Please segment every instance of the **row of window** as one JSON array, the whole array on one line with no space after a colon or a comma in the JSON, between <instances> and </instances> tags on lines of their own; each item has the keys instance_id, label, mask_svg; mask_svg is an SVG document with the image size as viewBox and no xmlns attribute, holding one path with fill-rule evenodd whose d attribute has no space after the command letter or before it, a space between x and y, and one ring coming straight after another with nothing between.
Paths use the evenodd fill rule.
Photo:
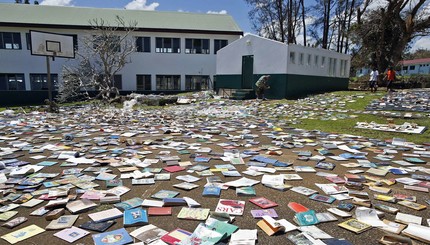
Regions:
<instances>
[{"instance_id":1,"label":"row of window","mask_svg":"<svg viewBox=\"0 0 430 245\"><path fill-rule=\"evenodd\" d=\"M26 90L24 74L0 74L0 90ZM181 90L181 75L156 75L156 90ZM210 76L206 75L185 75L185 90L194 90L196 91L209 89ZM30 84L31 90L48 90L47 74L30 74ZM152 86L151 75L136 75L136 91L152 91ZM115 75L114 78L115 87L122 91L122 75ZM53 91L57 89L58 74L51 74L52 87Z\"/></svg>"},{"instance_id":2,"label":"row of window","mask_svg":"<svg viewBox=\"0 0 430 245\"><path fill-rule=\"evenodd\" d=\"M181 38L175 38L155 37L155 53L181 53ZM197 39L185 38L185 54L210 54L210 39ZM20 33L10 32L0 32L0 49L22 49L21 38ZM151 37L135 37L136 51L139 52L151 52ZM214 54L216 54L218 50L228 45L228 40L222 40L214 39ZM104 43L103 40L98 40L95 37L94 44L94 48L97 48ZM77 35L70 35L73 36L74 48L78 50L78 40ZM26 33L27 50L31 48L30 41L30 37L29 33ZM110 48L114 51L120 51L120 46ZM119 39L119 35L115 38Z\"/></svg>"},{"instance_id":3,"label":"row of window","mask_svg":"<svg viewBox=\"0 0 430 245\"><path fill-rule=\"evenodd\" d=\"M296 53L294 52L290 52L289 55L289 62L292 64L296 64L302 65L311 66L323 68L326 66L326 57L324 56L315 55L309 54L299 53L298 58L298 63L296 60ZM335 58L328 58L328 70L329 76L335 76L336 74L337 61L339 61ZM340 76L345 76L348 74L347 69L348 65L347 67L348 61L346 60L340 60ZM313 55L313 60L312 58Z\"/></svg>"}]
</instances>

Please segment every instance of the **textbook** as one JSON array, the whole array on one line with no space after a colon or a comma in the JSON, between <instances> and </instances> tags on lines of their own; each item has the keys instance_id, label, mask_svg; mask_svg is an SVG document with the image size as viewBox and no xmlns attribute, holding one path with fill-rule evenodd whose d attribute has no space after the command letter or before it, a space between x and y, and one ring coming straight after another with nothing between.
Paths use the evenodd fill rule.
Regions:
<instances>
[{"instance_id":1,"label":"textbook","mask_svg":"<svg viewBox=\"0 0 430 245\"><path fill-rule=\"evenodd\" d=\"M263 209L259 210L251 210L251 213L254 218L262 218L264 216L268 216L274 218L278 218L278 214L276 213L275 209Z\"/></svg>"},{"instance_id":2,"label":"textbook","mask_svg":"<svg viewBox=\"0 0 430 245\"><path fill-rule=\"evenodd\" d=\"M237 187L236 190L236 195L239 196L254 196L256 195L255 188L251 186L246 186L244 187Z\"/></svg>"},{"instance_id":3,"label":"textbook","mask_svg":"<svg viewBox=\"0 0 430 245\"><path fill-rule=\"evenodd\" d=\"M50 222L46 228L46 230L56 230L61 229L68 228L72 227L74 223L75 223L79 216L80 215L64 215L59 218Z\"/></svg>"},{"instance_id":4,"label":"textbook","mask_svg":"<svg viewBox=\"0 0 430 245\"><path fill-rule=\"evenodd\" d=\"M89 214L88 215L91 220L95 222L102 222L114 219L119 218L123 216L123 213L117 208L112 208L110 209L93 213Z\"/></svg>"},{"instance_id":5,"label":"textbook","mask_svg":"<svg viewBox=\"0 0 430 245\"><path fill-rule=\"evenodd\" d=\"M161 237L161 240L166 243L170 245L175 245L179 243L181 241L187 238L192 235L192 232L187 231L179 228L176 229L168 233Z\"/></svg>"},{"instance_id":6,"label":"textbook","mask_svg":"<svg viewBox=\"0 0 430 245\"><path fill-rule=\"evenodd\" d=\"M125 210L135 208L141 205L143 201L143 199L136 197L119 203L114 204L114 206L120 209Z\"/></svg>"},{"instance_id":7,"label":"textbook","mask_svg":"<svg viewBox=\"0 0 430 245\"><path fill-rule=\"evenodd\" d=\"M173 198L178 195L179 195L179 192L167 190L161 190L156 193L150 196L153 198L157 199L161 199L161 200L165 198Z\"/></svg>"},{"instance_id":8,"label":"textbook","mask_svg":"<svg viewBox=\"0 0 430 245\"><path fill-rule=\"evenodd\" d=\"M181 241L178 245L183 245L196 244L195 242L195 241L199 241L197 244L204 244L209 245L218 243L219 241L223 239L224 235L214 230L213 230L204 223L200 223L194 231L190 236L185 237L185 239Z\"/></svg>"},{"instance_id":9,"label":"textbook","mask_svg":"<svg viewBox=\"0 0 430 245\"><path fill-rule=\"evenodd\" d=\"M357 234L359 234L372 228L372 226L356 219L350 219L348 220L338 224L338 226L351 231Z\"/></svg>"},{"instance_id":10,"label":"textbook","mask_svg":"<svg viewBox=\"0 0 430 245\"><path fill-rule=\"evenodd\" d=\"M67 210L73 214L74 214L87 211L97 206L97 204L87 199L80 199L82 200L78 200L70 202L66 205Z\"/></svg>"},{"instance_id":11,"label":"textbook","mask_svg":"<svg viewBox=\"0 0 430 245\"><path fill-rule=\"evenodd\" d=\"M182 198L164 198L163 201L163 206L186 206L187 204L187 202Z\"/></svg>"},{"instance_id":12,"label":"textbook","mask_svg":"<svg viewBox=\"0 0 430 245\"><path fill-rule=\"evenodd\" d=\"M216 186L206 186L203 191L202 196L211 197L219 197L221 193L221 188Z\"/></svg>"},{"instance_id":13,"label":"textbook","mask_svg":"<svg viewBox=\"0 0 430 245\"><path fill-rule=\"evenodd\" d=\"M318 224L319 222L316 216L316 214L314 210L310 210L305 212L296 213L293 219L295 222L301 226L305 226Z\"/></svg>"},{"instance_id":14,"label":"textbook","mask_svg":"<svg viewBox=\"0 0 430 245\"><path fill-rule=\"evenodd\" d=\"M147 212L149 216L168 216L172 214L172 208L170 207L150 207Z\"/></svg>"},{"instance_id":15,"label":"textbook","mask_svg":"<svg viewBox=\"0 0 430 245\"><path fill-rule=\"evenodd\" d=\"M108 232L97 234L92 235L95 245L103 245L107 244L112 245L120 245L127 244L133 242L133 240L126 230L124 228L120 228L122 229L119 229Z\"/></svg>"},{"instance_id":16,"label":"textbook","mask_svg":"<svg viewBox=\"0 0 430 245\"><path fill-rule=\"evenodd\" d=\"M135 238L141 241L145 244L150 244L150 243L159 239L163 236L168 233L168 232L158 227L151 224L150 224L139 228L131 232L130 235Z\"/></svg>"},{"instance_id":17,"label":"textbook","mask_svg":"<svg viewBox=\"0 0 430 245\"><path fill-rule=\"evenodd\" d=\"M45 231L45 230L34 224L23 228L1 236L1 238L7 241L12 244L14 244L34 236L41 233Z\"/></svg>"},{"instance_id":18,"label":"textbook","mask_svg":"<svg viewBox=\"0 0 430 245\"><path fill-rule=\"evenodd\" d=\"M215 212L223 212L227 213L231 215L243 215L244 210L245 206L245 201L238 200L220 199L217 206L215 210Z\"/></svg>"},{"instance_id":19,"label":"textbook","mask_svg":"<svg viewBox=\"0 0 430 245\"><path fill-rule=\"evenodd\" d=\"M145 210L141 208L136 208L134 209L129 209L124 211L123 218L123 223L124 227L135 226L140 226L148 224L148 219L146 210Z\"/></svg>"},{"instance_id":20,"label":"textbook","mask_svg":"<svg viewBox=\"0 0 430 245\"><path fill-rule=\"evenodd\" d=\"M332 203L336 200L335 198L328 196L326 196L318 194L314 194L309 197L311 200L327 203L331 204Z\"/></svg>"},{"instance_id":21,"label":"textbook","mask_svg":"<svg viewBox=\"0 0 430 245\"><path fill-rule=\"evenodd\" d=\"M264 209L278 206L278 204L263 197L259 197L257 198L253 198L249 200L252 203Z\"/></svg>"},{"instance_id":22,"label":"textbook","mask_svg":"<svg viewBox=\"0 0 430 245\"><path fill-rule=\"evenodd\" d=\"M114 220L108 220L110 221L103 222L99 222L97 223L93 221L88 221L78 227L85 229L99 232L103 232L116 223L116 221Z\"/></svg>"},{"instance_id":23,"label":"textbook","mask_svg":"<svg viewBox=\"0 0 430 245\"><path fill-rule=\"evenodd\" d=\"M271 236L279 232L280 233L285 233L297 229L297 227L286 220L285 219L279 220L275 220L272 218L268 216L263 216L263 219L258 222L257 221L257 226L259 226L267 235Z\"/></svg>"},{"instance_id":24,"label":"textbook","mask_svg":"<svg viewBox=\"0 0 430 245\"><path fill-rule=\"evenodd\" d=\"M209 214L210 210L211 209L199 208L193 208L183 207L179 213L177 217L180 219L199 220L206 220Z\"/></svg>"},{"instance_id":25,"label":"textbook","mask_svg":"<svg viewBox=\"0 0 430 245\"><path fill-rule=\"evenodd\" d=\"M89 234L91 233L87 231L73 226L70 228L68 228L58 232L53 235L55 236L70 243L72 243Z\"/></svg>"}]
</instances>

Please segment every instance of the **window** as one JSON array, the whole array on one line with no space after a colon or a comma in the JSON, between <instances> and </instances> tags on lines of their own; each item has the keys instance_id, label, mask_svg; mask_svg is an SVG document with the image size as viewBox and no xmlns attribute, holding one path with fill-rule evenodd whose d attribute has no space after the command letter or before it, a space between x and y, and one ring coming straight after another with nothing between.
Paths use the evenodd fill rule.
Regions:
<instances>
[{"instance_id":1,"label":"window","mask_svg":"<svg viewBox=\"0 0 430 245\"><path fill-rule=\"evenodd\" d=\"M31 90L48 90L47 74L30 74L30 82ZM51 86L53 90L57 90L58 75L56 74L51 74Z\"/></svg>"},{"instance_id":2,"label":"window","mask_svg":"<svg viewBox=\"0 0 430 245\"><path fill-rule=\"evenodd\" d=\"M319 61L319 57L320 56L316 55L314 57L314 65L317 66L318 66Z\"/></svg>"},{"instance_id":3,"label":"window","mask_svg":"<svg viewBox=\"0 0 430 245\"><path fill-rule=\"evenodd\" d=\"M185 53L190 54L208 54L210 53L209 46L209 39L185 39Z\"/></svg>"},{"instance_id":4,"label":"window","mask_svg":"<svg viewBox=\"0 0 430 245\"><path fill-rule=\"evenodd\" d=\"M0 32L0 49L20 49L22 48L21 43L21 38L20 33L8 32Z\"/></svg>"},{"instance_id":5,"label":"window","mask_svg":"<svg viewBox=\"0 0 430 245\"><path fill-rule=\"evenodd\" d=\"M93 38L93 48L95 49L108 50L112 52L120 52L121 50L121 41L120 36L100 36L94 35Z\"/></svg>"},{"instance_id":6,"label":"window","mask_svg":"<svg viewBox=\"0 0 430 245\"><path fill-rule=\"evenodd\" d=\"M148 91L152 90L151 87L151 75L135 75L137 76L136 83L137 83L136 86L137 91Z\"/></svg>"},{"instance_id":7,"label":"window","mask_svg":"<svg viewBox=\"0 0 430 245\"><path fill-rule=\"evenodd\" d=\"M209 83L210 79L209 76L205 75L204 76L196 75L186 75L185 78L185 89L188 90L197 90L197 91L201 90L205 90L209 89Z\"/></svg>"},{"instance_id":8,"label":"window","mask_svg":"<svg viewBox=\"0 0 430 245\"><path fill-rule=\"evenodd\" d=\"M415 64L414 66L410 66L409 69L410 70L415 70Z\"/></svg>"},{"instance_id":9,"label":"window","mask_svg":"<svg viewBox=\"0 0 430 245\"><path fill-rule=\"evenodd\" d=\"M325 60L326 60L324 56L321 58L321 68L324 68L325 64Z\"/></svg>"},{"instance_id":10,"label":"window","mask_svg":"<svg viewBox=\"0 0 430 245\"><path fill-rule=\"evenodd\" d=\"M156 53L179 53L181 52L180 45L180 39L178 38L161 38L157 37L156 40Z\"/></svg>"},{"instance_id":11,"label":"window","mask_svg":"<svg viewBox=\"0 0 430 245\"><path fill-rule=\"evenodd\" d=\"M311 64L311 56L312 58L311 54L308 54L307 62L307 66L310 66Z\"/></svg>"},{"instance_id":12,"label":"window","mask_svg":"<svg viewBox=\"0 0 430 245\"><path fill-rule=\"evenodd\" d=\"M346 60L340 60L340 75L341 77L345 76L345 72L346 70L345 68L346 64Z\"/></svg>"},{"instance_id":13,"label":"window","mask_svg":"<svg viewBox=\"0 0 430 245\"><path fill-rule=\"evenodd\" d=\"M219 50L228 45L228 40L219 40L215 39L214 42L214 54L216 54L218 50Z\"/></svg>"},{"instance_id":14,"label":"window","mask_svg":"<svg viewBox=\"0 0 430 245\"><path fill-rule=\"evenodd\" d=\"M136 51L139 52L151 52L150 49L151 49L150 42L150 37L136 37Z\"/></svg>"},{"instance_id":15,"label":"window","mask_svg":"<svg viewBox=\"0 0 430 245\"><path fill-rule=\"evenodd\" d=\"M337 76L337 59L333 58L333 69L332 74L333 76Z\"/></svg>"},{"instance_id":16,"label":"window","mask_svg":"<svg viewBox=\"0 0 430 245\"><path fill-rule=\"evenodd\" d=\"M117 75L119 74L115 75L114 76L114 88L115 86L118 90L122 90L122 75Z\"/></svg>"},{"instance_id":17,"label":"window","mask_svg":"<svg viewBox=\"0 0 430 245\"><path fill-rule=\"evenodd\" d=\"M408 67L407 66L403 66L402 70L405 71L409 70L408 69Z\"/></svg>"},{"instance_id":18,"label":"window","mask_svg":"<svg viewBox=\"0 0 430 245\"><path fill-rule=\"evenodd\" d=\"M24 74L0 74L0 90L25 90L25 87Z\"/></svg>"},{"instance_id":19,"label":"window","mask_svg":"<svg viewBox=\"0 0 430 245\"><path fill-rule=\"evenodd\" d=\"M291 64L295 64L295 52L290 52L289 58L290 56L290 62Z\"/></svg>"},{"instance_id":20,"label":"window","mask_svg":"<svg viewBox=\"0 0 430 245\"><path fill-rule=\"evenodd\" d=\"M180 90L180 75L157 75L156 78L156 89L159 90Z\"/></svg>"},{"instance_id":21,"label":"window","mask_svg":"<svg viewBox=\"0 0 430 245\"><path fill-rule=\"evenodd\" d=\"M302 53L300 53L299 64L300 65L304 65L304 54Z\"/></svg>"},{"instance_id":22,"label":"window","mask_svg":"<svg viewBox=\"0 0 430 245\"><path fill-rule=\"evenodd\" d=\"M349 77L349 73L347 67L348 69L348 60L344 60L344 69L343 73L345 77Z\"/></svg>"}]
</instances>

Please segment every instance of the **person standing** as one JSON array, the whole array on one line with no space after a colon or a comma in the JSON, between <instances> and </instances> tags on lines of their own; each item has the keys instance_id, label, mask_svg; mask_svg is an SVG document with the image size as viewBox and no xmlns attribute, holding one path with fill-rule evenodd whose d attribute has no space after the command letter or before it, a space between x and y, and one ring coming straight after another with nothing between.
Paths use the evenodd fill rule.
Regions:
<instances>
[{"instance_id":1,"label":"person standing","mask_svg":"<svg viewBox=\"0 0 430 245\"><path fill-rule=\"evenodd\" d=\"M377 67L373 67L373 69L370 74L369 83L369 85L371 92L376 92L377 90L377 84L379 73L377 69L375 68Z\"/></svg>"},{"instance_id":2,"label":"person standing","mask_svg":"<svg viewBox=\"0 0 430 245\"><path fill-rule=\"evenodd\" d=\"M267 82L270 78L270 75L264 75L259 78L259 80L255 83L256 89L256 93L257 99L260 99L265 100L265 91L266 89L270 89L270 86L268 86Z\"/></svg>"},{"instance_id":3,"label":"person standing","mask_svg":"<svg viewBox=\"0 0 430 245\"><path fill-rule=\"evenodd\" d=\"M393 67L389 67L389 68L386 75L387 83L387 92L392 91L392 87L394 83L396 76L396 74L394 70L393 71Z\"/></svg>"}]
</instances>

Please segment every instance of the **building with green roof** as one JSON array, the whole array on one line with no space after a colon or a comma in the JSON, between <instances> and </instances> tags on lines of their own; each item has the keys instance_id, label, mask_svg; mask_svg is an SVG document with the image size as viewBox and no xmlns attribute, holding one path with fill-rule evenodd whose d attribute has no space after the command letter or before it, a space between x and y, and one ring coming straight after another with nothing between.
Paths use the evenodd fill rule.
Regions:
<instances>
[{"instance_id":1,"label":"building with green roof","mask_svg":"<svg viewBox=\"0 0 430 245\"><path fill-rule=\"evenodd\" d=\"M70 7L20 4L0 4L0 105L13 104L22 104L40 102L47 97L46 91L47 87L46 78L47 70L45 57L31 55L29 34L30 30L34 31L73 35L78 50L80 40L84 35L88 35L93 30L89 20L102 19L107 23L114 23L117 16L121 17L126 23L135 21L137 25L133 35L139 47L137 51L131 55L131 63L127 64L115 77L116 84L122 93L134 92L151 93L172 93L182 91L191 91L212 88L212 81L216 71L216 54L218 50L241 37L243 33L231 16L223 14L208 14L177 12L168 12L116 9ZM51 62L51 77L58 82L62 81L61 74L63 65L74 61L64 58L58 58ZM16 97L25 92L32 95L23 97L17 102Z\"/></svg>"}]
</instances>

